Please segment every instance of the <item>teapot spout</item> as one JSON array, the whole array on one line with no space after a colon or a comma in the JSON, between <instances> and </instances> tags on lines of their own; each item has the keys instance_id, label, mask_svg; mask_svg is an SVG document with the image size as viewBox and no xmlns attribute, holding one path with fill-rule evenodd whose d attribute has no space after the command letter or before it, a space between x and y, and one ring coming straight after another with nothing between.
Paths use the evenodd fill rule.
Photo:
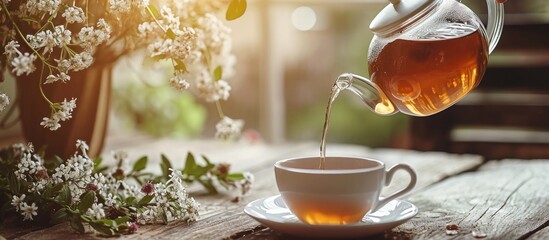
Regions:
<instances>
[{"instance_id":1,"label":"teapot spout","mask_svg":"<svg viewBox=\"0 0 549 240\"><path fill-rule=\"evenodd\" d=\"M370 109L377 114L386 116L394 114L398 112L398 110L394 105L387 97L378 85L366 78L352 73L343 73L337 78L336 83L337 87L341 90L346 90L350 91L359 97L366 106Z\"/></svg>"}]
</instances>

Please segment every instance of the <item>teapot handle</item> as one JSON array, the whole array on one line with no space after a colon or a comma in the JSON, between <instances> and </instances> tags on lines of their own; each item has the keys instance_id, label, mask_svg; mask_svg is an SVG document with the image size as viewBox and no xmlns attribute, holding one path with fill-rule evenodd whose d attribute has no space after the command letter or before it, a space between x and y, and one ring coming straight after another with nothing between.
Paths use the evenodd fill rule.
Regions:
<instances>
[{"instance_id":1,"label":"teapot handle","mask_svg":"<svg viewBox=\"0 0 549 240\"><path fill-rule=\"evenodd\" d=\"M498 3L494 0L486 0L488 8L487 36L488 38L489 54L494 50L500 38L503 27L504 19L504 10L503 3Z\"/></svg>"}]
</instances>

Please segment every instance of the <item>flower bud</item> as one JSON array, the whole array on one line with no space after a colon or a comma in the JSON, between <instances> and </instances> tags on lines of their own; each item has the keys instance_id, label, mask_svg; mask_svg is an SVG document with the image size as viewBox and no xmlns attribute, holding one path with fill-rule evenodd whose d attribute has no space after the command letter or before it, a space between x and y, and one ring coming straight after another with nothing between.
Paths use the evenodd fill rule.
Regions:
<instances>
[{"instance_id":1,"label":"flower bud","mask_svg":"<svg viewBox=\"0 0 549 240\"><path fill-rule=\"evenodd\" d=\"M86 187L86 191L87 190L95 192L99 190L97 186L96 185L92 183L88 183Z\"/></svg>"},{"instance_id":2,"label":"flower bud","mask_svg":"<svg viewBox=\"0 0 549 240\"><path fill-rule=\"evenodd\" d=\"M147 195L149 195L154 192L154 186L153 184L149 182L150 183L146 183L142 186L141 191Z\"/></svg>"}]
</instances>

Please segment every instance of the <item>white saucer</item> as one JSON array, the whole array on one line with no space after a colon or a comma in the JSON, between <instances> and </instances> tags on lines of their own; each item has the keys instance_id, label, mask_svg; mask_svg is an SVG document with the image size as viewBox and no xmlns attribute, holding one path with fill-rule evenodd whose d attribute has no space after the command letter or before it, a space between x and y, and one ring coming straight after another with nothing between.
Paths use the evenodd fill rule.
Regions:
<instances>
[{"instance_id":1,"label":"white saucer","mask_svg":"<svg viewBox=\"0 0 549 240\"><path fill-rule=\"evenodd\" d=\"M291 235L313 237L336 237L341 238L365 236L382 233L383 231L391 229L405 222L415 216L418 212L418 208L411 203L401 200L394 200L390 202L377 211L367 215L358 223L342 225L313 225L302 222L294 215L289 210L280 195L276 195L271 197L259 199L251 202L244 208L244 212L264 225L274 230Z\"/></svg>"}]
</instances>

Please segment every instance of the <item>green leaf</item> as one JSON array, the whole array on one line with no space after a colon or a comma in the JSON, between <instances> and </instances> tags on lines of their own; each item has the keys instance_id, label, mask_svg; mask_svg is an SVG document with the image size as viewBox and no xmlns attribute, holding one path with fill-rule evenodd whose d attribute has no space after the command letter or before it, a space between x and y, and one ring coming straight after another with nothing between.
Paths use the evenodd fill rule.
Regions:
<instances>
[{"instance_id":1,"label":"green leaf","mask_svg":"<svg viewBox=\"0 0 549 240\"><path fill-rule=\"evenodd\" d=\"M104 205L105 203L105 198L100 194L98 194L96 195L97 199L97 203L100 203Z\"/></svg>"},{"instance_id":2,"label":"green leaf","mask_svg":"<svg viewBox=\"0 0 549 240\"><path fill-rule=\"evenodd\" d=\"M149 4L148 7L149 10L152 15L155 19L159 19L161 16L156 8L151 4Z\"/></svg>"},{"instance_id":3,"label":"green leaf","mask_svg":"<svg viewBox=\"0 0 549 240\"><path fill-rule=\"evenodd\" d=\"M113 236L115 233L113 229L111 227L104 224L100 222L90 222L90 226L96 230L98 232L104 235L109 236Z\"/></svg>"},{"instance_id":4,"label":"green leaf","mask_svg":"<svg viewBox=\"0 0 549 240\"><path fill-rule=\"evenodd\" d=\"M192 170L196 168L196 162L193 154L189 152L187 155L185 165L183 170L182 171L183 174L187 174L192 175L189 173L193 171Z\"/></svg>"},{"instance_id":5,"label":"green leaf","mask_svg":"<svg viewBox=\"0 0 549 240\"><path fill-rule=\"evenodd\" d=\"M175 32L172 32L174 31L170 28L168 28L166 32L166 37L170 39L175 39L177 36Z\"/></svg>"},{"instance_id":6,"label":"green leaf","mask_svg":"<svg viewBox=\"0 0 549 240\"><path fill-rule=\"evenodd\" d=\"M98 157L93 160L94 164L93 173L99 173L105 171L107 168L107 166L100 166L101 162L102 164L103 159L102 157Z\"/></svg>"},{"instance_id":7,"label":"green leaf","mask_svg":"<svg viewBox=\"0 0 549 240\"><path fill-rule=\"evenodd\" d=\"M143 206L149 203L154 197L154 195L145 195L142 199L141 197L141 201L140 199L138 203L139 206Z\"/></svg>"},{"instance_id":8,"label":"green leaf","mask_svg":"<svg viewBox=\"0 0 549 240\"><path fill-rule=\"evenodd\" d=\"M148 158L147 156L143 156L137 160L133 166L132 172L135 172L140 171L146 168L148 162Z\"/></svg>"},{"instance_id":9,"label":"green leaf","mask_svg":"<svg viewBox=\"0 0 549 240\"><path fill-rule=\"evenodd\" d=\"M245 12L247 7L247 3L246 0L231 0L231 2L230 2L226 12L226 19L230 21L230 20L234 20L242 16Z\"/></svg>"},{"instance_id":10,"label":"green leaf","mask_svg":"<svg viewBox=\"0 0 549 240\"><path fill-rule=\"evenodd\" d=\"M102 157L98 157L93 160L94 164L96 167L100 165L102 163L103 159Z\"/></svg>"},{"instance_id":11,"label":"green leaf","mask_svg":"<svg viewBox=\"0 0 549 240\"><path fill-rule=\"evenodd\" d=\"M129 196L131 197L127 197L124 201L126 204L131 206L136 204L136 198L133 196Z\"/></svg>"},{"instance_id":12,"label":"green leaf","mask_svg":"<svg viewBox=\"0 0 549 240\"><path fill-rule=\"evenodd\" d=\"M169 178L170 170L168 169L172 168L172 166L168 158L163 154L161 154L161 164L160 164L163 175L164 178L167 179Z\"/></svg>"},{"instance_id":13,"label":"green leaf","mask_svg":"<svg viewBox=\"0 0 549 240\"><path fill-rule=\"evenodd\" d=\"M164 54L161 54L157 55L153 57L151 57L154 61L158 61L162 60L166 58L166 55Z\"/></svg>"},{"instance_id":14,"label":"green leaf","mask_svg":"<svg viewBox=\"0 0 549 240\"><path fill-rule=\"evenodd\" d=\"M86 215L75 215L80 218L82 222L87 223L93 222L92 221L92 220L90 216ZM76 214L80 214L79 212Z\"/></svg>"},{"instance_id":15,"label":"green leaf","mask_svg":"<svg viewBox=\"0 0 549 240\"><path fill-rule=\"evenodd\" d=\"M51 187L47 188L46 188L43 194L43 196L47 198L53 195L56 196L57 196L59 191L62 189L63 185L61 184L56 184Z\"/></svg>"},{"instance_id":16,"label":"green leaf","mask_svg":"<svg viewBox=\"0 0 549 240\"><path fill-rule=\"evenodd\" d=\"M80 219L76 218L70 221L70 226L75 230L80 233L84 233L85 231L85 229Z\"/></svg>"},{"instance_id":17,"label":"green leaf","mask_svg":"<svg viewBox=\"0 0 549 240\"><path fill-rule=\"evenodd\" d=\"M167 215L165 211L162 211L161 216L162 221L164 224L168 224L168 219Z\"/></svg>"},{"instance_id":18,"label":"green leaf","mask_svg":"<svg viewBox=\"0 0 549 240\"><path fill-rule=\"evenodd\" d=\"M210 193L217 194L218 192L213 183L212 179L209 179L205 180L199 180L199 183L203 185L208 191Z\"/></svg>"},{"instance_id":19,"label":"green leaf","mask_svg":"<svg viewBox=\"0 0 549 240\"><path fill-rule=\"evenodd\" d=\"M211 163L211 161L205 156L203 155L201 156L203 160L207 163L208 166L213 166L215 165Z\"/></svg>"},{"instance_id":20,"label":"green leaf","mask_svg":"<svg viewBox=\"0 0 549 240\"><path fill-rule=\"evenodd\" d=\"M68 213L66 208L62 208L58 210L51 216L50 223L53 224L57 224L66 221L67 217L68 217Z\"/></svg>"},{"instance_id":21,"label":"green leaf","mask_svg":"<svg viewBox=\"0 0 549 240\"><path fill-rule=\"evenodd\" d=\"M198 166L194 169L192 169L192 171L188 174L193 176L197 178L198 178L206 174L210 169L210 167L206 166Z\"/></svg>"},{"instance_id":22,"label":"green leaf","mask_svg":"<svg viewBox=\"0 0 549 240\"><path fill-rule=\"evenodd\" d=\"M98 219L93 222L101 224L108 226L115 227L117 226L117 223L114 221L109 219L103 218L105 219Z\"/></svg>"},{"instance_id":23,"label":"green leaf","mask_svg":"<svg viewBox=\"0 0 549 240\"><path fill-rule=\"evenodd\" d=\"M79 203L77 207L80 211L81 213L85 213L93 204L95 201L95 192L91 191L89 191L82 195Z\"/></svg>"},{"instance_id":24,"label":"green leaf","mask_svg":"<svg viewBox=\"0 0 549 240\"><path fill-rule=\"evenodd\" d=\"M231 173L226 176L226 179L231 180L241 180L245 178L243 173Z\"/></svg>"},{"instance_id":25,"label":"green leaf","mask_svg":"<svg viewBox=\"0 0 549 240\"><path fill-rule=\"evenodd\" d=\"M70 205L72 201L72 198L70 189L68 185L64 185L59 193L59 195L54 199L57 201L62 204L66 205Z\"/></svg>"},{"instance_id":26,"label":"green leaf","mask_svg":"<svg viewBox=\"0 0 549 240\"><path fill-rule=\"evenodd\" d=\"M108 166L100 166L102 167L94 168L93 172L96 173L104 173L108 168Z\"/></svg>"},{"instance_id":27,"label":"green leaf","mask_svg":"<svg viewBox=\"0 0 549 240\"><path fill-rule=\"evenodd\" d=\"M114 220L115 221L117 225L122 225L122 224L127 222L131 220L132 219L128 216L122 216L124 217L119 217Z\"/></svg>"},{"instance_id":28,"label":"green leaf","mask_svg":"<svg viewBox=\"0 0 549 240\"><path fill-rule=\"evenodd\" d=\"M175 69L179 71L181 71L185 73L188 72L188 71L184 62L178 59L176 59L174 58L175 63L176 61Z\"/></svg>"},{"instance_id":29,"label":"green leaf","mask_svg":"<svg viewBox=\"0 0 549 240\"><path fill-rule=\"evenodd\" d=\"M223 78L222 77L223 70L221 66L217 66L219 67L216 67L213 73L214 77L213 80L216 81L217 81Z\"/></svg>"}]
</instances>

